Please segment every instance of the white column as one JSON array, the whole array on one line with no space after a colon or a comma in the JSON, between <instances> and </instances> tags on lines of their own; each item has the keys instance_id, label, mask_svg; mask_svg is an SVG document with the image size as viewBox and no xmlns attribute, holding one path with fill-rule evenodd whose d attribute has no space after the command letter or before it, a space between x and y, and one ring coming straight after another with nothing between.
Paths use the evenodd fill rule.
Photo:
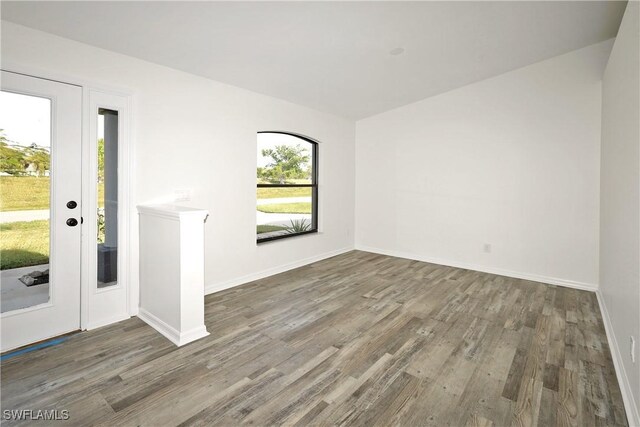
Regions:
<instances>
[{"instance_id":1,"label":"white column","mask_svg":"<svg viewBox=\"0 0 640 427\"><path fill-rule=\"evenodd\" d=\"M207 210L195 209L171 205L153 205L151 206L138 206L140 217L140 305L138 317L154 328L178 346L183 345L208 335L204 322L204 222L208 214Z\"/></svg>"}]
</instances>

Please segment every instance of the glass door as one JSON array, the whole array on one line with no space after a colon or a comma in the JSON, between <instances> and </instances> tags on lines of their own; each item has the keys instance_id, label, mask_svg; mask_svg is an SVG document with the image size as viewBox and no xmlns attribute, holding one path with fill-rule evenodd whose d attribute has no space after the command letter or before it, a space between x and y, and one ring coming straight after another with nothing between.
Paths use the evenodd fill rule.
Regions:
<instances>
[{"instance_id":1,"label":"glass door","mask_svg":"<svg viewBox=\"0 0 640 427\"><path fill-rule=\"evenodd\" d=\"M0 98L0 297L2 352L14 348L64 333L80 329L80 316L81 162L81 110L82 92L80 87L3 71Z\"/></svg>"}]
</instances>

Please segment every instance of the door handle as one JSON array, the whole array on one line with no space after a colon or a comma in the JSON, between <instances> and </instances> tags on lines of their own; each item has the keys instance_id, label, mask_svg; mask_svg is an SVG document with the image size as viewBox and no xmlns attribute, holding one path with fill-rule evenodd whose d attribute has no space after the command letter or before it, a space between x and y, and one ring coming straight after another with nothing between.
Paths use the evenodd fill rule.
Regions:
<instances>
[{"instance_id":1,"label":"door handle","mask_svg":"<svg viewBox=\"0 0 640 427\"><path fill-rule=\"evenodd\" d=\"M66 220L66 224L71 227L73 227L77 225L78 223L78 221L74 218L70 218Z\"/></svg>"}]
</instances>

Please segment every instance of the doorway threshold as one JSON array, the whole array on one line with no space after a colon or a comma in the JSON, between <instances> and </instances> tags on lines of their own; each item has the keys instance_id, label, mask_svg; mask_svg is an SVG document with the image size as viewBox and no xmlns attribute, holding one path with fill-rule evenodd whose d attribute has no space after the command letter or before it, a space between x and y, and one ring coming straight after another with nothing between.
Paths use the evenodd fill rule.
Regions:
<instances>
[{"instance_id":1,"label":"doorway threshold","mask_svg":"<svg viewBox=\"0 0 640 427\"><path fill-rule=\"evenodd\" d=\"M13 357L24 354L50 347L61 344L69 339L73 335L81 331L78 330L56 337L34 343L15 349L0 355L0 362L3 362Z\"/></svg>"}]
</instances>

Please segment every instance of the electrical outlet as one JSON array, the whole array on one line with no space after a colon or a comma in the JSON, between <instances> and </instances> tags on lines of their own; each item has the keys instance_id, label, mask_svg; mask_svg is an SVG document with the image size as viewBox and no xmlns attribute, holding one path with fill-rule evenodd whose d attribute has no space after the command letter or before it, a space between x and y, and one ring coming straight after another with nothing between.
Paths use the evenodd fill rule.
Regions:
<instances>
[{"instance_id":1,"label":"electrical outlet","mask_svg":"<svg viewBox=\"0 0 640 427\"><path fill-rule=\"evenodd\" d=\"M491 253L492 248L491 244L487 243L485 243L483 249L485 253Z\"/></svg>"},{"instance_id":2,"label":"electrical outlet","mask_svg":"<svg viewBox=\"0 0 640 427\"><path fill-rule=\"evenodd\" d=\"M191 190L189 189L178 189L174 190L174 201L177 202L186 202L191 200Z\"/></svg>"},{"instance_id":3,"label":"electrical outlet","mask_svg":"<svg viewBox=\"0 0 640 427\"><path fill-rule=\"evenodd\" d=\"M630 355L632 363L635 363L635 340L633 336L630 336L629 339L629 347Z\"/></svg>"}]
</instances>

